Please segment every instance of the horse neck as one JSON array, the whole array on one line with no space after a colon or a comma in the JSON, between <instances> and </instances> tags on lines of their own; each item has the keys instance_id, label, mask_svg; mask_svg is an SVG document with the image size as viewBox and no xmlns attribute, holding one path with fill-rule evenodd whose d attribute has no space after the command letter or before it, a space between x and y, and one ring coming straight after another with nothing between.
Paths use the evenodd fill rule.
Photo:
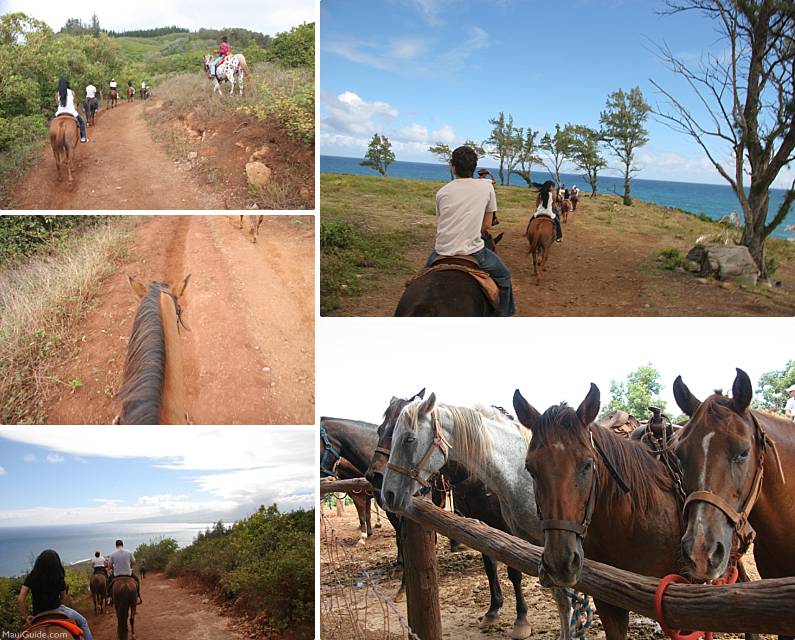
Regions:
<instances>
[{"instance_id":1,"label":"horse neck","mask_svg":"<svg viewBox=\"0 0 795 640\"><path fill-rule=\"evenodd\" d=\"M368 467L378 441L377 426L373 424L341 419L330 422L326 427L327 432L339 442L341 455L363 473Z\"/></svg>"},{"instance_id":2,"label":"horse neck","mask_svg":"<svg viewBox=\"0 0 795 640\"><path fill-rule=\"evenodd\" d=\"M439 407L440 422L446 438L450 441L449 459L464 466L473 478L481 481L486 487L497 495L503 516L514 533L526 539L537 542L541 540L540 520L537 512L532 477L525 470L525 462L527 443L514 426L482 416L483 430L488 432L491 438L491 446L484 448L484 455L474 460L469 458L456 442L456 427L453 414L443 406Z\"/></svg>"},{"instance_id":3,"label":"horse neck","mask_svg":"<svg viewBox=\"0 0 795 640\"><path fill-rule=\"evenodd\" d=\"M187 424L185 407L186 407L180 339L173 298L166 293L161 291L160 296L160 317L163 328L165 351L165 365L160 420L161 424Z\"/></svg>"}]
</instances>

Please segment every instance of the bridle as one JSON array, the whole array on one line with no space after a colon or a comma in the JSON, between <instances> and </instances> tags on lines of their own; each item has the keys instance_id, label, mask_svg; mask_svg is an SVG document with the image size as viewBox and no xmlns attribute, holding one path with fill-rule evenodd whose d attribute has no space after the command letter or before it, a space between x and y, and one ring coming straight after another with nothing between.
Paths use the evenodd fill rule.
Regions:
<instances>
[{"instance_id":1,"label":"bridle","mask_svg":"<svg viewBox=\"0 0 795 640\"><path fill-rule=\"evenodd\" d=\"M182 316L183 310L179 302L177 297L170 289L166 288L160 288L161 292L169 296L172 300L174 304L177 322L178 334L181 325L186 331L190 332L190 328L186 325Z\"/></svg>"},{"instance_id":2,"label":"bridle","mask_svg":"<svg viewBox=\"0 0 795 640\"><path fill-rule=\"evenodd\" d=\"M537 504L537 510L541 523L542 531L559 530L572 532L581 538L585 537L590 524L595 506L600 476L598 467L594 459L592 478L588 499L585 506L583 519L579 522L568 520L544 519L539 506ZM597 443L594 438L591 425L589 425L588 432L591 448L596 456L600 457L611 475L625 493L629 493L629 488L602 449Z\"/></svg>"},{"instance_id":3,"label":"bridle","mask_svg":"<svg viewBox=\"0 0 795 640\"><path fill-rule=\"evenodd\" d=\"M338 479L336 471L336 467L342 456L340 452L333 446L324 425L320 425L320 435L325 447L321 455L320 466L321 473L333 478ZM329 458L331 461L329 464Z\"/></svg>"},{"instance_id":4,"label":"bridle","mask_svg":"<svg viewBox=\"0 0 795 640\"><path fill-rule=\"evenodd\" d=\"M775 459L776 467L783 484L786 482L778 453L774 442L766 433L761 424L753 413L749 413L755 430L755 438L758 448L757 466L749 492L745 499L739 512L725 499L721 496L708 490L700 490L690 493L685 500L683 510L684 518L687 519L687 509L692 503L702 502L712 505L721 511L728 519L734 527L737 546L737 554L743 555L755 538L755 531L749 521L750 514L761 493L764 470L764 464L767 450L770 450Z\"/></svg>"},{"instance_id":5,"label":"bridle","mask_svg":"<svg viewBox=\"0 0 795 640\"><path fill-rule=\"evenodd\" d=\"M424 489L431 489L431 478L434 472L427 472L426 478L422 478L423 468L429 460L435 449L439 450L443 456L445 463L448 461L448 453L451 446L449 442L444 436L439 419L438 410L434 409L431 414L434 431L434 438L417 464L409 468L402 467L391 462L387 462L387 468L410 478L418 482ZM385 451L381 448L381 452Z\"/></svg>"}]
</instances>

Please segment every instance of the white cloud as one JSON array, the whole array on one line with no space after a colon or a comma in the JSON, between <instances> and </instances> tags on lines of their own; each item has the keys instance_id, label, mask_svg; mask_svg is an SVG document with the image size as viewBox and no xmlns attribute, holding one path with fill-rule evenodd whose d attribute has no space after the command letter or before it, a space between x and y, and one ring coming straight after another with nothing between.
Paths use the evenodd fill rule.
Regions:
<instances>
[{"instance_id":1,"label":"white cloud","mask_svg":"<svg viewBox=\"0 0 795 640\"><path fill-rule=\"evenodd\" d=\"M169 494L161 494L163 495L145 496L139 497L137 503L140 505L153 505L168 504L176 502L182 502L187 500L189 496L186 494L175 495Z\"/></svg>"},{"instance_id":2,"label":"white cloud","mask_svg":"<svg viewBox=\"0 0 795 640\"><path fill-rule=\"evenodd\" d=\"M457 141L457 137L452 126L445 124L431 133L431 141L434 143L440 142L446 144L451 145Z\"/></svg>"},{"instance_id":3,"label":"white cloud","mask_svg":"<svg viewBox=\"0 0 795 640\"><path fill-rule=\"evenodd\" d=\"M388 103L381 101L367 102L354 92L346 91L336 96L321 91L321 102L325 115L321 116L321 128L330 131L369 137L375 131L386 126L399 115L399 111Z\"/></svg>"},{"instance_id":4,"label":"white cloud","mask_svg":"<svg viewBox=\"0 0 795 640\"><path fill-rule=\"evenodd\" d=\"M27 463L33 463L37 461L37 459L35 455L30 453L23 455L23 461Z\"/></svg>"},{"instance_id":5,"label":"white cloud","mask_svg":"<svg viewBox=\"0 0 795 640\"><path fill-rule=\"evenodd\" d=\"M7 475L7 471L1 466L0 467L0 477Z\"/></svg>"},{"instance_id":6,"label":"white cloud","mask_svg":"<svg viewBox=\"0 0 795 640\"><path fill-rule=\"evenodd\" d=\"M56 453L47 454L46 461L52 464L57 464L62 463L66 460L64 457Z\"/></svg>"},{"instance_id":7,"label":"white cloud","mask_svg":"<svg viewBox=\"0 0 795 640\"><path fill-rule=\"evenodd\" d=\"M411 124L398 130L397 135L397 139L409 142L420 142L427 145L428 139L428 131L426 127L416 123L411 123Z\"/></svg>"}]
</instances>

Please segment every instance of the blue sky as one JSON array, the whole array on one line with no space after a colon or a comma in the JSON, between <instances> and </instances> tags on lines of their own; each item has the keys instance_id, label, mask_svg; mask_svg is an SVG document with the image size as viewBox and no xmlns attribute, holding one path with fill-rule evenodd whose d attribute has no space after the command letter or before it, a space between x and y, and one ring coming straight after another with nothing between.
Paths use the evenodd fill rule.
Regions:
<instances>
[{"instance_id":1,"label":"blue sky","mask_svg":"<svg viewBox=\"0 0 795 640\"><path fill-rule=\"evenodd\" d=\"M114 429L91 427L5 428L0 431L0 526L58 525L154 519L171 522L189 522L239 519L257 509L260 504L278 503L281 510L313 506L316 482L315 439L311 428L193 427Z\"/></svg>"},{"instance_id":2,"label":"blue sky","mask_svg":"<svg viewBox=\"0 0 795 640\"><path fill-rule=\"evenodd\" d=\"M652 77L700 113L682 81L658 60L654 46L665 42L673 52L690 63L698 60L704 50L719 54L724 49L711 23L695 13L662 17L655 12L664 6L657 0L492 0L483 4L458 0L321 0L320 141L322 154L361 157L373 132L384 132L390 137L398 160L435 161L426 148L437 140L455 145L470 137L479 140L489 137L488 119L502 110L513 115L515 125L553 131L555 123L572 122L596 127L608 93L639 85L651 105L663 101L649 81ZM642 178L718 183L722 180L694 141L649 118L650 143L637 153ZM775 186L789 185L783 172Z\"/></svg>"}]
</instances>

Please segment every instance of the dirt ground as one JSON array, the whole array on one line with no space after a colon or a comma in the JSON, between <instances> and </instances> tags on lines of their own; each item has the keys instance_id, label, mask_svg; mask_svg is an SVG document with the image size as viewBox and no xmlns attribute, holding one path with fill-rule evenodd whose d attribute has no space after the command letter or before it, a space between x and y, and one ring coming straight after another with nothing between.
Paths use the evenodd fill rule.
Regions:
<instances>
[{"instance_id":1,"label":"dirt ground","mask_svg":"<svg viewBox=\"0 0 795 640\"><path fill-rule=\"evenodd\" d=\"M135 619L135 640L182 640L187 637L196 640L212 640L223 637L235 639L256 638L238 629L234 620L223 615L221 611L204 593L187 589L177 580L168 578L161 574L147 574L141 586L143 604L137 607ZM93 609L84 612L95 640L115 640L117 624L114 609L108 606L103 613L94 615Z\"/></svg>"},{"instance_id":2,"label":"dirt ground","mask_svg":"<svg viewBox=\"0 0 795 640\"><path fill-rule=\"evenodd\" d=\"M394 531L386 518L382 518L383 526L364 544L359 543L358 520L354 506L350 504L342 517L338 517L335 510L322 506L321 537L321 617L332 609L332 617L345 605L344 615L338 617L349 625L356 619L359 627L367 629L367 640L402 638L400 616L406 621L406 602L391 603L400 583L400 575L395 563L396 548ZM509 638L515 615L515 600L512 586L503 565L498 569L504 600L502 612L497 624L481 630L479 622L489 606L489 589L480 554L472 550L450 553L448 538L438 536L437 547L439 568L440 604L444 638L460 640L481 640L485 638ZM528 606L528 619L533 628L531 638L554 640L558 638L559 625L556 606L547 590L540 587L536 577L524 576L523 588ZM632 640L661 639L666 638L654 621L631 613L628 638ZM598 617L595 613L593 626L586 632L586 639L603 639L604 635ZM744 561L754 575L753 558L749 552ZM367 571L374 584L374 590L363 577L363 570ZM333 573L334 559L342 559L341 567ZM719 634L715 638L742 638L738 635ZM337 634L333 634L323 640L338 640ZM386 614L389 631L384 631ZM759 637L772 640L772 635ZM351 632L345 638L355 637Z\"/></svg>"},{"instance_id":3,"label":"dirt ground","mask_svg":"<svg viewBox=\"0 0 795 640\"><path fill-rule=\"evenodd\" d=\"M183 317L190 330L181 334L189 419L193 424L310 424L314 422L314 226L313 216L265 216L256 245L251 241L246 220L240 231L238 216L141 216L125 263L105 281L95 309L90 312L73 336L74 354L58 366L54 377L62 381L79 380L81 384L73 390L63 383L46 408L49 424L110 423L119 411L119 403L112 397L121 385L127 343L138 301L127 283L127 273L146 284L153 280L179 281L190 272L191 278L182 303Z\"/></svg>"}]
</instances>

